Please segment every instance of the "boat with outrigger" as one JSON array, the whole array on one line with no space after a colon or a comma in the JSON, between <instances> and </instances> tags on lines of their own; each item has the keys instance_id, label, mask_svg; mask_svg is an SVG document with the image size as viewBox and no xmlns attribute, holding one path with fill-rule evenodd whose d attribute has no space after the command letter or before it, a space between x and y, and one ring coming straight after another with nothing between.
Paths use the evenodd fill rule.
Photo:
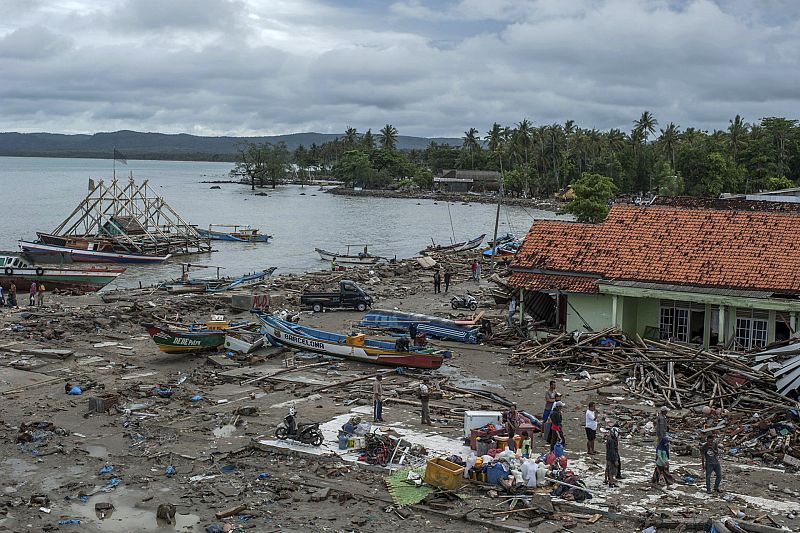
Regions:
<instances>
[{"instance_id":1,"label":"boat with outrigger","mask_svg":"<svg viewBox=\"0 0 800 533\"><path fill-rule=\"evenodd\" d=\"M252 331L258 326L254 323L249 321L231 322L227 321L221 316L213 316L212 319L202 324L193 324L185 326L159 325L152 323L143 324L146 330L161 351L168 354L200 352L217 349L225 343L226 337L234 333Z\"/></svg>"},{"instance_id":2,"label":"boat with outrigger","mask_svg":"<svg viewBox=\"0 0 800 533\"><path fill-rule=\"evenodd\" d=\"M284 345L291 348L368 363L389 366L428 369L438 369L442 365L445 358L451 355L451 351L413 346L409 345L407 337L395 342L368 339L361 333L348 335L329 332L289 322L266 312L258 310L251 310L262 324L261 331L273 345Z\"/></svg>"},{"instance_id":3,"label":"boat with outrigger","mask_svg":"<svg viewBox=\"0 0 800 533\"><path fill-rule=\"evenodd\" d=\"M447 245L436 244L431 238L432 244L419 252L421 254L441 253L442 254L461 253L479 248L486 235L487 234L483 234L470 240Z\"/></svg>"},{"instance_id":4,"label":"boat with outrigger","mask_svg":"<svg viewBox=\"0 0 800 533\"><path fill-rule=\"evenodd\" d=\"M329 251L319 248L314 249L319 254L321 259L329 262L335 259L337 263L344 264L356 264L371 265L383 260L388 260L382 257L371 254L368 249L368 244L355 244L351 245L346 245L348 251L343 254ZM351 253L351 248L361 248L363 245L363 250L356 254Z\"/></svg>"},{"instance_id":5,"label":"boat with outrigger","mask_svg":"<svg viewBox=\"0 0 800 533\"><path fill-rule=\"evenodd\" d=\"M254 228L249 225L210 224L208 229L197 228L198 234L203 238L214 240L255 243L267 243L273 236L260 233L260 229Z\"/></svg>"},{"instance_id":6,"label":"boat with outrigger","mask_svg":"<svg viewBox=\"0 0 800 533\"><path fill-rule=\"evenodd\" d=\"M210 265L200 265L188 263L181 263L182 274L179 279L160 283L157 288L176 294L183 293L198 293L202 292L215 293L240 288L244 288L260 284L278 268L273 267L235 277L220 277L220 270L225 267ZM200 278L189 278L189 272L193 269L216 269L216 277Z\"/></svg>"}]
</instances>

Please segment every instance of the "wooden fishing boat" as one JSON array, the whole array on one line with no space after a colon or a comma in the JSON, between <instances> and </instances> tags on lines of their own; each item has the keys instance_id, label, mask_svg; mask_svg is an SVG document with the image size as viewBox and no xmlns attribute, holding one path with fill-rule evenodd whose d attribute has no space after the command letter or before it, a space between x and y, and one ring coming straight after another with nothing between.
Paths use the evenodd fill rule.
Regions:
<instances>
[{"instance_id":1,"label":"wooden fishing boat","mask_svg":"<svg viewBox=\"0 0 800 533\"><path fill-rule=\"evenodd\" d=\"M479 324L464 325L452 320L428 315L391 310L371 310L364 315L359 323L359 327L372 327L407 332L412 328L418 333L423 333L432 337L474 344L482 340L484 336Z\"/></svg>"},{"instance_id":2,"label":"wooden fishing boat","mask_svg":"<svg viewBox=\"0 0 800 533\"><path fill-rule=\"evenodd\" d=\"M367 265L374 264L384 258L373 255L368 252L368 245L363 245L363 250L363 251L357 254L351 254L350 251L351 247L361 247L362 245L347 245L347 253L343 254L330 252L320 248L315 248L315 251L319 254L321 259L329 262L335 259L337 263L344 264L363 264Z\"/></svg>"},{"instance_id":3,"label":"wooden fishing boat","mask_svg":"<svg viewBox=\"0 0 800 533\"><path fill-rule=\"evenodd\" d=\"M117 268L113 269L96 267L84 268L49 267L36 265L21 254L12 252L0 252L0 285L7 289L13 281L19 290L27 289L32 283L43 283L47 290L59 289L72 291L78 293L93 292L99 290L113 281L124 272L126 268Z\"/></svg>"},{"instance_id":4,"label":"wooden fishing boat","mask_svg":"<svg viewBox=\"0 0 800 533\"><path fill-rule=\"evenodd\" d=\"M424 250L420 251L421 254L440 253L446 254L451 253L460 253L478 248L481 244L486 235L484 234L471 240L449 245L436 245L435 243L429 246Z\"/></svg>"},{"instance_id":5,"label":"wooden fishing boat","mask_svg":"<svg viewBox=\"0 0 800 533\"><path fill-rule=\"evenodd\" d=\"M196 352L215 349L224 344L226 335L231 332L245 329L253 325L249 322L230 323L223 320L213 320L202 324L194 325L184 328L174 328L152 324L144 324L147 331L160 350L166 353L175 353Z\"/></svg>"},{"instance_id":6,"label":"wooden fishing boat","mask_svg":"<svg viewBox=\"0 0 800 533\"><path fill-rule=\"evenodd\" d=\"M17 243L26 254L34 256L56 256L72 262L103 263L124 263L155 264L164 262L170 258L171 254L163 256L115 252L117 251L100 251L92 249L73 248L65 246L25 241L21 241Z\"/></svg>"},{"instance_id":7,"label":"wooden fishing boat","mask_svg":"<svg viewBox=\"0 0 800 533\"><path fill-rule=\"evenodd\" d=\"M365 339L364 334L346 335L323 331L285 321L265 312L252 310L262 324L261 331L273 345L283 345L300 350L309 351L362 362L397 367L401 366L428 369L438 369L443 363L444 357L450 353L431 349L410 347L408 351L398 351L395 347L395 343L391 342Z\"/></svg>"},{"instance_id":8,"label":"wooden fishing boat","mask_svg":"<svg viewBox=\"0 0 800 533\"><path fill-rule=\"evenodd\" d=\"M218 240L240 242L260 242L267 243L272 236L271 235L261 234L259 228L254 228L248 225L236 225L210 224L208 230L198 228L197 231L201 237L213 240ZM228 231L213 230L216 228L228 228Z\"/></svg>"},{"instance_id":9,"label":"wooden fishing boat","mask_svg":"<svg viewBox=\"0 0 800 533\"><path fill-rule=\"evenodd\" d=\"M265 278L269 276L275 271L277 267L273 267L257 272L233 278L229 277L203 278L188 278L188 272L190 267L197 268L223 268L203 265L198 265L182 264L183 274L180 279L162 283L158 287L159 289L166 290L172 293L177 293L222 292L238 288L244 288L262 283Z\"/></svg>"}]
</instances>

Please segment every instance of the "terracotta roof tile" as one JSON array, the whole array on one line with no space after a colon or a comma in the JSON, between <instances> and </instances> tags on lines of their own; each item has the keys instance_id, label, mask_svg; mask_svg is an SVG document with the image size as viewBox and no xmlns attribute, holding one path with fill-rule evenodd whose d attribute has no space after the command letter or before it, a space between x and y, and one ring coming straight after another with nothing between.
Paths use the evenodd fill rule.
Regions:
<instances>
[{"instance_id":1,"label":"terracotta roof tile","mask_svg":"<svg viewBox=\"0 0 800 533\"><path fill-rule=\"evenodd\" d=\"M800 248L796 245L800 232L800 213L766 212L615 205L604 223L588 224L548 220L535 221L512 264L513 270L528 269L555 271L548 280L555 283L552 277L558 273L579 278L586 273L599 274L605 279L621 279L701 286L774 290L779 292L800 293ZM511 278L519 283L538 283L543 281L539 274L525 273L523 277L516 273Z\"/></svg>"},{"instance_id":2,"label":"terracotta roof tile","mask_svg":"<svg viewBox=\"0 0 800 533\"><path fill-rule=\"evenodd\" d=\"M517 272L512 274L509 280L509 284L517 288L522 288L533 291L546 290L559 290L567 292L592 293L598 293L597 282L599 278L551 274L538 274Z\"/></svg>"}]
</instances>

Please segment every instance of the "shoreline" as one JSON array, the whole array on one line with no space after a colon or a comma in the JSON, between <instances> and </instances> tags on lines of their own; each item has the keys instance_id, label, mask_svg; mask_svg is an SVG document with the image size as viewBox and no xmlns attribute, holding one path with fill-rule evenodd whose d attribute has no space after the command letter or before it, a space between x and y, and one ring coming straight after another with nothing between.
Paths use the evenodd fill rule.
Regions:
<instances>
[{"instance_id":1,"label":"shoreline","mask_svg":"<svg viewBox=\"0 0 800 533\"><path fill-rule=\"evenodd\" d=\"M356 190L340 187L328 189L324 192L336 195L359 197L397 198L402 199L421 199L465 203L474 203L497 204L497 197L468 193L447 193L432 191L416 191L412 192L385 190L380 189L355 191ZM503 197L503 205L528 207L555 212L560 212L561 203L553 199L539 198L525 198Z\"/></svg>"}]
</instances>

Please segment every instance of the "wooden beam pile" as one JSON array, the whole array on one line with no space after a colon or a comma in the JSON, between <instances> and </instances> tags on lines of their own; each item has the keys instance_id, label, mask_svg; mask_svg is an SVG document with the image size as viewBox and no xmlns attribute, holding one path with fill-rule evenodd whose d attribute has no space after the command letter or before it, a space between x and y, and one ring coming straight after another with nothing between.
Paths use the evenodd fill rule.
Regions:
<instances>
[{"instance_id":1,"label":"wooden beam pile","mask_svg":"<svg viewBox=\"0 0 800 533\"><path fill-rule=\"evenodd\" d=\"M508 361L513 365L563 366L579 371L615 373L633 395L675 408L697 408L705 406L746 411L759 411L767 407L786 404L786 399L775 392L775 379L771 374L748 367L746 356L738 353L717 353L691 346L666 341L644 340L637 335L633 340L618 330L609 328L601 331L582 334L576 343L571 334L563 333L542 341L528 341L518 346Z\"/></svg>"}]
</instances>

